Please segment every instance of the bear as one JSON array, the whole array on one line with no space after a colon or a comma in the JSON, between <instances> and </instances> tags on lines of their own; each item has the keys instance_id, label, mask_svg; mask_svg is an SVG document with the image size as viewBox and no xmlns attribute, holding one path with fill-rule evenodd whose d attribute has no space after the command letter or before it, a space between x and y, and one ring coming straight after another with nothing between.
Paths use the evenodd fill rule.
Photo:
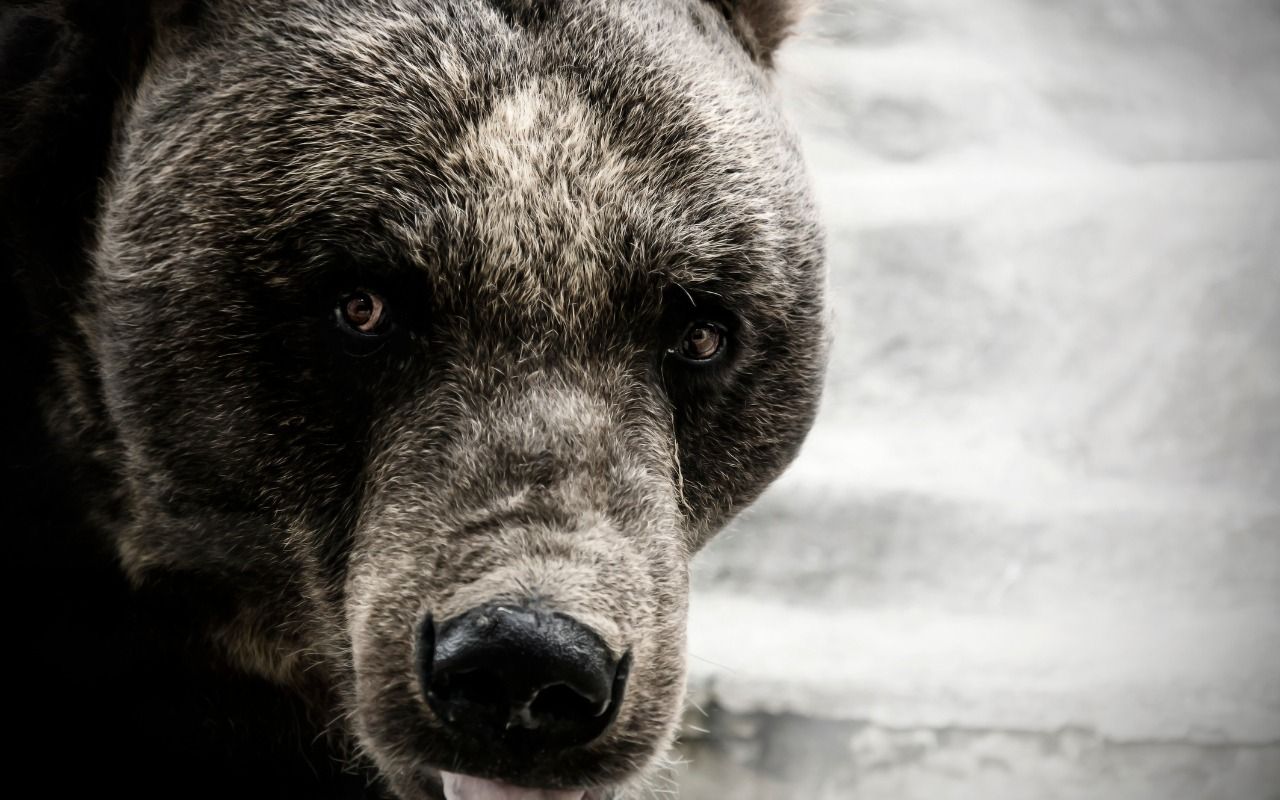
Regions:
<instances>
[{"instance_id":1,"label":"bear","mask_svg":"<svg viewBox=\"0 0 1280 800\"><path fill-rule=\"evenodd\" d=\"M0 236L8 301L6 474L11 605L10 764L34 794L205 797L595 800L644 796L665 765L682 710L690 559L792 461L816 414L825 363L822 235L797 142L774 97L773 55L803 10L797 0L51 0L7 5L0 18Z\"/></svg>"}]
</instances>

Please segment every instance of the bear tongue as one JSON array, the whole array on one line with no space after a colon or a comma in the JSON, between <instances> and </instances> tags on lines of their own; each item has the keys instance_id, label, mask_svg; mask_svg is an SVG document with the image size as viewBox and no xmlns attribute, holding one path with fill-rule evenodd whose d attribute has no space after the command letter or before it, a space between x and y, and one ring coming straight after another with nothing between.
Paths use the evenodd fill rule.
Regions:
<instances>
[{"instance_id":1,"label":"bear tongue","mask_svg":"<svg viewBox=\"0 0 1280 800\"><path fill-rule=\"evenodd\" d=\"M584 800L585 790L548 790L523 788L489 780L446 772L441 772L446 800Z\"/></svg>"}]
</instances>

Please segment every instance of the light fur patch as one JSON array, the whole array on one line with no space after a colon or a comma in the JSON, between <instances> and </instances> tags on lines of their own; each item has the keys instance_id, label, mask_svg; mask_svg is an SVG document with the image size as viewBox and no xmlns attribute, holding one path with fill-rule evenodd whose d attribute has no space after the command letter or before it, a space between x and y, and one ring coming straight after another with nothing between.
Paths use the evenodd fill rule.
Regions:
<instances>
[{"instance_id":1,"label":"light fur patch","mask_svg":"<svg viewBox=\"0 0 1280 800\"><path fill-rule=\"evenodd\" d=\"M512 303L546 305L560 320L572 315L572 304L599 298L609 290L609 274L602 253L628 205L633 209L643 199L628 190L628 175L635 172L609 140L597 114L560 78L546 78L532 81L498 101L489 116L475 125L460 142L450 161L478 173L474 213L475 227L483 236L484 262L476 265L481 285L502 290L501 294Z\"/></svg>"},{"instance_id":2,"label":"light fur patch","mask_svg":"<svg viewBox=\"0 0 1280 800\"><path fill-rule=\"evenodd\" d=\"M290 642L260 614L247 607L241 609L234 619L212 631L212 636L221 647L221 651L233 665L249 674L261 676L284 686L300 686L308 663L307 653L295 642Z\"/></svg>"}]
</instances>

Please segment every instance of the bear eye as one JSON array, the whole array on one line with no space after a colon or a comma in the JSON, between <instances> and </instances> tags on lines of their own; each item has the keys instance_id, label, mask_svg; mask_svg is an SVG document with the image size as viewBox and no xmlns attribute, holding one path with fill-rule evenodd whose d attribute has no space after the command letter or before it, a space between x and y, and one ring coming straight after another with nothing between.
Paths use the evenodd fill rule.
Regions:
<instances>
[{"instance_id":1,"label":"bear eye","mask_svg":"<svg viewBox=\"0 0 1280 800\"><path fill-rule=\"evenodd\" d=\"M341 324L353 332L368 336L382 334L387 326L388 313L385 302L378 294L365 290L357 290L341 297L335 310Z\"/></svg>"},{"instance_id":2,"label":"bear eye","mask_svg":"<svg viewBox=\"0 0 1280 800\"><path fill-rule=\"evenodd\" d=\"M706 321L695 321L686 328L679 344L670 351L687 361L697 363L704 363L715 359L724 349L727 338L727 330L717 323Z\"/></svg>"}]
</instances>

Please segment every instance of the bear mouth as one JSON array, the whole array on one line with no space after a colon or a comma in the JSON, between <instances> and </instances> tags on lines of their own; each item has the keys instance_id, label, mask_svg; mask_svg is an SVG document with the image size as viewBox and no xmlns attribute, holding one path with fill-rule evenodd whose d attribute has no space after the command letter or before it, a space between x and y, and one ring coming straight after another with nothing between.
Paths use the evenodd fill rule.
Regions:
<instances>
[{"instance_id":1,"label":"bear mouth","mask_svg":"<svg viewBox=\"0 0 1280 800\"><path fill-rule=\"evenodd\" d=\"M454 773L441 772L445 800L603 800L605 794L582 789L568 790L534 789L515 786L497 781Z\"/></svg>"}]
</instances>

